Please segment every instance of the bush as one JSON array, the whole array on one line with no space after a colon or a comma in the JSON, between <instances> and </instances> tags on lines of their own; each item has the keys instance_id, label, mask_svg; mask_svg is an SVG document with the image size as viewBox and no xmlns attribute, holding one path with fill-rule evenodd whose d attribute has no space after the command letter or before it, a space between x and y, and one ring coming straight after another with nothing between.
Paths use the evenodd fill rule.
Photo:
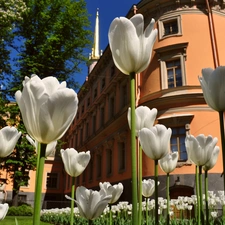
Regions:
<instances>
[{"instance_id":1,"label":"bush","mask_svg":"<svg viewBox=\"0 0 225 225\"><path fill-rule=\"evenodd\" d=\"M32 216L33 214L33 208L31 206L25 205L24 204L22 205L17 207L13 206L10 207L8 211L7 216Z\"/></svg>"}]
</instances>

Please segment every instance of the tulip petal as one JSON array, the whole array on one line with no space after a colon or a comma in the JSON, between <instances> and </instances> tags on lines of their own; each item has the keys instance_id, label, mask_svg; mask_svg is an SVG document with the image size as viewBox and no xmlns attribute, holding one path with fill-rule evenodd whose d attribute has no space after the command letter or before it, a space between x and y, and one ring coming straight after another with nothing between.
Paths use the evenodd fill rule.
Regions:
<instances>
[{"instance_id":1,"label":"tulip petal","mask_svg":"<svg viewBox=\"0 0 225 225\"><path fill-rule=\"evenodd\" d=\"M21 132L17 132L19 131L14 127L12 127L6 126L0 130L0 157L2 158L7 156L11 154L14 149L17 142L21 135Z\"/></svg>"}]
</instances>

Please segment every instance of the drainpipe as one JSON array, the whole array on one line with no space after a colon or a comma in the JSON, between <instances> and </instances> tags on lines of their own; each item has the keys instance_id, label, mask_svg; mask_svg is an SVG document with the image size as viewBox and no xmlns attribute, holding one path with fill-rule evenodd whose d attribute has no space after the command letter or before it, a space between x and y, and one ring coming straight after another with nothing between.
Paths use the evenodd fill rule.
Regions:
<instances>
[{"instance_id":1,"label":"drainpipe","mask_svg":"<svg viewBox=\"0 0 225 225\"><path fill-rule=\"evenodd\" d=\"M214 64L215 68L219 66L219 61L218 50L216 40L215 30L215 26L214 24L212 11L209 4L209 0L206 0L206 7L207 5L208 14L209 26L211 39L212 47L214 62Z\"/></svg>"}]
</instances>

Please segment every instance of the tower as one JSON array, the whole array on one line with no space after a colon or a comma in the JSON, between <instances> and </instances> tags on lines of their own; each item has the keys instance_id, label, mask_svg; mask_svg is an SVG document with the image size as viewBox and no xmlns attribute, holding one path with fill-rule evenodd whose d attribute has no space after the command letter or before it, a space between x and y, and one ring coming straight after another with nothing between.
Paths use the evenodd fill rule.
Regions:
<instances>
[{"instance_id":1,"label":"tower","mask_svg":"<svg viewBox=\"0 0 225 225\"><path fill-rule=\"evenodd\" d=\"M96 64L99 59L101 55L100 56L99 40L99 10L97 7L96 18L95 24L94 37L94 41L91 54L89 56L90 63L89 67L89 71L88 72L90 73Z\"/></svg>"}]
</instances>

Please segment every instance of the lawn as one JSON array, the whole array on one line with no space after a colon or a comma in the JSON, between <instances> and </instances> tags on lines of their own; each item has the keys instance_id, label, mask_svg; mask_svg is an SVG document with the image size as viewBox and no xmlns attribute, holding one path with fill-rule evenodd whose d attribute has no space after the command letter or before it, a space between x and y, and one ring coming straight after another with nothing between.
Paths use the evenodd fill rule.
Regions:
<instances>
[{"instance_id":1,"label":"lawn","mask_svg":"<svg viewBox=\"0 0 225 225\"><path fill-rule=\"evenodd\" d=\"M15 217L17 218L18 224L19 225L32 225L33 223L32 217L30 216L31 217L21 216L6 216L4 220L2 221L1 222L2 225L13 225L17 224L15 222ZM40 225L50 225L50 223L42 222L41 221Z\"/></svg>"}]
</instances>

